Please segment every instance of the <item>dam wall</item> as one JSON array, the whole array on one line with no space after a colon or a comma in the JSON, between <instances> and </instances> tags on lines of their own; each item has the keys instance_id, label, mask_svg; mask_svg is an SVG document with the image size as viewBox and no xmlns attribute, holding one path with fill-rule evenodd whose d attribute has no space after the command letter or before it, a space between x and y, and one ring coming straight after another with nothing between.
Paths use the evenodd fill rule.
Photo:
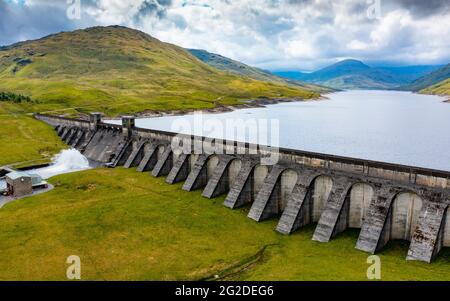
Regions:
<instances>
[{"instance_id":1,"label":"dam wall","mask_svg":"<svg viewBox=\"0 0 450 301\"><path fill-rule=\"evenodd\" d=\"M345 230L351 228L361 229L356 244L357 249L373 254L381 251L390 240L405 240L411 242L406 259L431 262L443 247L450 247L450 218L449 214L450 196L450 172L365 160L287 149L276 149L267 146L178 134L169 132L137 128L131 115L123 117L122 125L103 124L100 113L93 113L88 121L40 115L34 117L53 126L59 135L67 144L80 150L90 159L103 163L110 167L123 166L127 168L135 168L140 172L147 172L156 177L165 176L167 184L182 183L185 191L201 190L204 198L214 198L222 195L226 196L224 206L233 209L245 206L250 208L248 217L258 222L269 219L278 219L277 232L288 235L310 224L317 224L312 239L324 243L336 238ZM277 158L275 162L268 164L266 158ZM173 146L182 145L183 153Z\"/></svg>"}]
</instances>

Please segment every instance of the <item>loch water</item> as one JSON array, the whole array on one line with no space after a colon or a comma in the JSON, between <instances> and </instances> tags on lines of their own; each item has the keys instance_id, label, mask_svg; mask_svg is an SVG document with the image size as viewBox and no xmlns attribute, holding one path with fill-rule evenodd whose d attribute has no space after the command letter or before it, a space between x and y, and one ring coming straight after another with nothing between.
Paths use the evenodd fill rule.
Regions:
<instances>
[{"instance_id":1,"label":"loch water","mask_svg":"<svg viewBox=\"0 0 450 301\"><path fill-rule=\"evenodd\" d=\"M135 123L138 127L221 138L236 139L236 135L225 131L208 132L212 125L235 120L267 120L270 126L270 120L277 120L279 124L279 137L272 143L269 138L266 144L279 144L280 147L386 162L450 171L450 103L445 103L445 98L437 96L416 94L411 92L391 91L353 90L327 94L326 99L315 101L281 103L259 108L242 109L224 113L212 114L202 114L201 119L202 124L200 127L198 114L137 119ZM260 133L269 136L270 128L259 127ZM256 142L246 134L239 141ZM120 123L120 121L108 121L114 123Z\"/></svg>"}]
</instances>

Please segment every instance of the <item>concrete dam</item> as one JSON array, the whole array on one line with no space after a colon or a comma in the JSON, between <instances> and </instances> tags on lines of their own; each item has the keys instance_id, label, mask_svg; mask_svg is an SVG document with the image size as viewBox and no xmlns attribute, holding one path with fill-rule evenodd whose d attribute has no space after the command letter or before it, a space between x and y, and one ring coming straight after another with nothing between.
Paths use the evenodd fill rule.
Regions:
<instances>
[{"instance_id":1,"label":"concrete dam","mask_svg":"<svg viewBox=\"0 0 450 301\"><path fill-rule=\"evenodd\" d=\"M103 124L100 113L92 113L89 121L36 114L35 118L52 125L65 143L79 150L88 158L111 167L137 168L138 172L150 172L154 177L165 176L168 184L184 182L183 189L187 191L203 189L203 197L211 198L226 194L224 205L232 209L247 205L251 207L248 217L258 222L272 218L280 218L276 231L288 235L309 224L317 224L312 240L326 243L348 228L361 229L356 245L357 249L373 254L379 251L391 240L406 240L410 242L407 259L431 262L443 247L450 247L450 172L427 169L288 149L277 149L279 162L270 166L262 164L262 160L269 155L271 150L264 146L227 141L225 154L206 153L177 153L172 148L172 141L178 134L135 127L134 117L122 117L122 125ZM184 136L192 144L208 140L214 146L214 138Z\"/></svg>"}]
</instances>

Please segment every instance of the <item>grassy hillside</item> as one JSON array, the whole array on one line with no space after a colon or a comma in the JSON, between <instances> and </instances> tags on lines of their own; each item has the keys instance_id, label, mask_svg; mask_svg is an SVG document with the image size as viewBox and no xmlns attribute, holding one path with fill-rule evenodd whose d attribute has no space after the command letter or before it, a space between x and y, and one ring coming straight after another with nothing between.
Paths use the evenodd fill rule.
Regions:
<instances>
[{"instance_id":1,"label":"grassy hillside","mask_svg":"<svg viewBox=\"0 0 450 301\"><path fill-rule=\"evenodd\" d=\"M52 35L39 40L25 42L0 48L0 91L20 93L39 101L26 107L31 111L40 111L71 108L83 112L95 110L103 111L112 115L150 110L158 110L208 108L220 104L236 103L240 100L261 97L299 97L306 98L317 97L318 93L313 92L297 87L271 82L264 82L223 72L201 62L184 49L174 45L164 43L141 32L123 27L97 27Z\"/></svg>"},{"instance_id":2,"label":"grassy hillside","mask_svg":"<svg viewBox=\"0 0 450 301\"><path fill-rule=\"evenodd\" d=\"M433 92L433 90L437 91L438 87L429 88L436 85L438 86L444 81L450 78L450 64L449 64L437 70L414 81L410 84L402 87L402 89L409 90L417 92L426 89L431 88L426 92ZM447 91L444 86L444 93L438 93L441 94L446 94L445 91Z\"/></svg>"},{"instance_id":3,"label":"grassy hillside","mask_svg":"<svg viewBox=\"0 0 450 301\"><path fill-rule=\"evenodd\" d=\"M420 91L422 93L429 94L442 95L446 95L450 96L450 78L449 78L437 84L427 88Z\"/></svg>"},{"instance_id":4,"label":"grassy hillside","mask_svg":"<svg viewBox=\"0 0 450 301\"><path fill-rule=\"evenodd\" d=\"M0 166L15 163L20 163L20 165L29 165L49 162L53 155L66 147L56 134L54 130L49 126L35 119L31 116L25 113L26 111L19 104L7 102L0 102Z\"/></svg>"},{"instance_id":5,"label":"grassy hillside","mask_svg":"<svg viewBox=\"0 0 450 301\"><path fill-rule=\"evenodd\" d=\"M56 177L50 181L57 186L53 191L40 195L10 203L0 210L0 280L44 279L49 280L66 280L66 258L70 255L80 255L82 280L187 280L210 279L216 275L228 280L366 280L367 259L369 255L354 248L358 234L358 230L350 230L338 236L329 243L320 243L310 240L315 227L309 227L287 237L274 231L277 220L273 219L259 224L246 217L248 209L230 210L222 205L224 197L211 200L202 198L200 191L190 193L181 190L181 185L167 185L163 178L155 179L144 173L119 168L115 169L99 169ZM403 242L392 242L381 252L382 280L450 280L450 252L445 248L433 264L405 261L408 244Z\"/></svg>"},{"instance_id":6,"label":"grassy hillside","mask_svg":"<svg viewBox=\"0 0 450 301\"><path fill-rule=\"evenodd\" d=\"M217 54L208 52L204 50L196 49L187 49L190 53L203 62L207 64L220 70L227 71L231 72L236 74L243 75L256 79L266 81L283 81L279 77L275 76L268 71L263 70L258 68L252 67L242 63Z\"/></svg>"},{"instance_id":7,"label":"grassy hillside","mask_svg":"<svg viewBox=\"0 0 450 301\"><path fill-rule=\"evenodd\" d=\"M333 90L328 88L303 82L296 80L288 79L275 75L268 71L253 67L220 55L218 54L208 52L204 50L194 49L188 49L189 52L203 62L217 69L258 80L283 84L298 86L307 90L322 92L330 92Z\"/></svg>"}]
</instances>

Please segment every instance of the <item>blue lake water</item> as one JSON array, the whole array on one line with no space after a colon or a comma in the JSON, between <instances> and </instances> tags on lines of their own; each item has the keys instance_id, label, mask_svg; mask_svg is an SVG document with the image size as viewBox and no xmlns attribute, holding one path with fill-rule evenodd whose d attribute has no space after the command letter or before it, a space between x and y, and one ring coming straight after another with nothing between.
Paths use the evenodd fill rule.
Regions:
<instances>
[{"instance_id":1,"label":"blue lake water","mask_svg":"<svg viewBox=\"0 0 450 301\"><path fill-rule=\"evenodd\" d=\"M444 98L436 96L414 94L409 92L387 91L345 91L326 95L328 99L319 101L283 103L260 108L244 109L226 113L214 114L206 114L202 116L204 126L236 119L249 120L270 120L274 119L279 121L279 146L287 148L387 162L444 170L450 171L450 103L444 103ZM181 131L190 134L194 127L193 133L218 138L236 138L235 135L229 135L225 132L210 133L198 126L198 116L187 115L140 119L136 121L137 127L180 132L180 124L190 124L191 129L186 128ZM259 142L247 137L241 137L240 141ZM260 129L261 133L266 134L265 128ZM269 140L266 144L273 144Z\"/></svg>"}]
</instances>

